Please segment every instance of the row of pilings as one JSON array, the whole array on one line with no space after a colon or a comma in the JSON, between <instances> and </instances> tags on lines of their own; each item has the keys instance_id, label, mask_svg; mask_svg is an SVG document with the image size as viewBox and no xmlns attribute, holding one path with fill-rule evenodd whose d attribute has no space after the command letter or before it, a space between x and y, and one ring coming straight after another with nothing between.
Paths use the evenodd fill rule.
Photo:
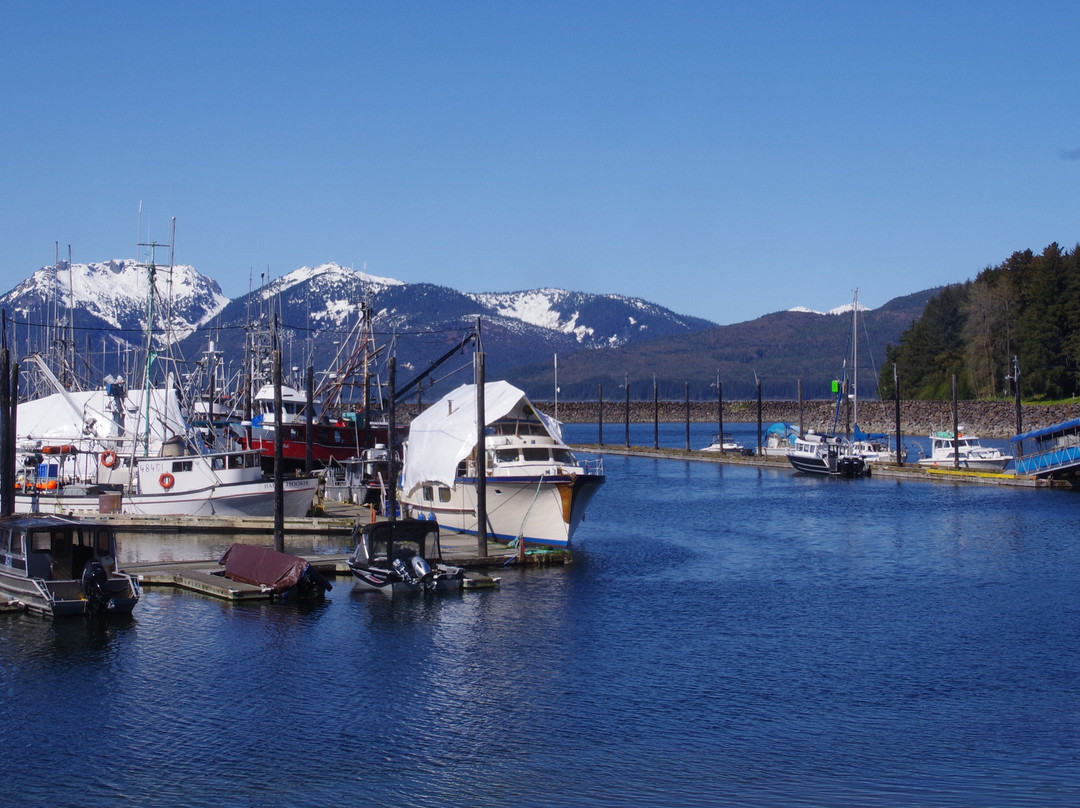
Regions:
<instances>
[{"instance_id":1,"label":"row of pilings","mask_svg":"<svg viewBox=\"0 0 1080 808\"><path fill-rule=\"evenodd\" d=\"M690 401L631 401L628 408L623 401L604 401L602 413L599 402L560 402L557 406L558 420L568 423L596 423L601 417L605 425L612 426L623 423L682 422L719 424L721 419L717 402ZM767 400L761 402L761 416L765 428L774 423L781 422L820 432L844 432L846 419L843 406L837 415L836 401L811 400L802 402ZM1017 434L1017 411L1013 401L957 401L958 422L969 432L984 437L1007 439ZM900 422L903 435L925 436L936 430L952 430L953 414L951 401L900 401ZM1021 408L1021 431L1028 431L1080 417L1080 402L1050 404L1024 404ZM865 432L895 433L896 411L894 402L871 402L859 404L858 425ZM722 409L722 422L756 423L758 414L758 401L724 401ZM555 402L534 402L536 407L549 414L555 413Z\"/></svg>"},{"instance_id":2,"label":"row of pilings","mask_svg":"<svg viewBox=\"0 0 1080 808\"><path fill-rule=\"evenodd\" d=\"M538 409L566 423L597 423L602 419L606 433L624 423L713 423L719 431L720 413L717 401L638 401L604 400L601 412L600 401L537 401L532 402ZM845 411L841 406L838 418L835 400L763 400L760 408L764 428L779 421L799 427L801 418L803 429L821 432L845 432ZM1014 401L960 401L956 403L959 423L969 432L982 437L1008 439L1017 434L1017 411ZM952 401L930 401L902 400L900 404L901 430L904 435L926 436L935 431L953 429ZM1080 417L1080 399L1072 402L1048 404L1023 404L1020 409L1021 433ZM896 411L894 401L859 402L858 425L865 432L895 433ZM756 400L723 401L722 418L724 423L755 423L759 405ZM396 410L405 424L418 413L415 403L401 403Z\"/></svg>"}]
</instances>

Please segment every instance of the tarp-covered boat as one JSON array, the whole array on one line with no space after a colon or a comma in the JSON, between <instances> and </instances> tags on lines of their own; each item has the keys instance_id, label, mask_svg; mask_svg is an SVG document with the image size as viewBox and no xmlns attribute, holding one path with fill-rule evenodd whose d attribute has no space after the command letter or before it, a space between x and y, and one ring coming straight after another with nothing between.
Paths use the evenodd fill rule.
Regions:
<instances>
[{"instance_id":1,"label":"tarp-covered boat","mask_svg":"<svg viewBox=\"0 0 1080 808\"><path fill-rule=\"evenodd\" d=\"M234 543L219 559L219 564L225 567L223 575L232 580L264 587L281 599L298 599L322 597L333 586L304 559L271 549L238 543Z\"/></svg>"},{"instance_id":2,"label":"tarp-covered boat","mask_svg":"<svg viewBox=\"0 0 1080 808\"><path fill-rule=\"evenodd\" d=\"M522 391L504 381L486 383L484 393L486 498L488 535L503 541L521 541L566 547L584 515L586 506L605 480L601 460L580 462L562 440L558 422L536 409ZM474 534L478 531L477 500L477 386L466 383L448 394L411 421L405 456L400 499L408 515L437 521L446 528Z\"/></svg>"}]
</instances>

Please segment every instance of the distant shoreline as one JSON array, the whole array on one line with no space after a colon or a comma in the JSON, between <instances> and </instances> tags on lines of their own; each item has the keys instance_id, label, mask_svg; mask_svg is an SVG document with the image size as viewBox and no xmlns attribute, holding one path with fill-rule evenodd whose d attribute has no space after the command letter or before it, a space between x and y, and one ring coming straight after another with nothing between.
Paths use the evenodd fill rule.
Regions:
<instances>
[{"instance_id":1,"label":"distant shoreline","mask_svg":"<svg viewBox=\"0 0 1080 808\"><path fill-rule=\"evenodd\" d=\"M957 406L959 424L970 433L982 437L1009 439L1017 433L1015 403L1006 401L958 401ZM928 435L935 430L951 430L953 422L951 401L901 401L901 431L908 435ZM1023 404L1021 410L1022 428L1025 432L1080 417L1080 400L1074 403L1045 405ZM859 403L858 420L860 428L867 432L895 432L895 411L893 402L868 401ZM808 430L829 431L833 428L835 401L812 400L802 403L802 424ZM598 402L560 402L556 405L559 420L568 423L595 423L598 418ZM762 401L762 421L766 426L776 422L799 423L800 409L798 401ZM738 400L723 402L724 422L757 422L757 401ZM686 402L660 401L656 406L656 418L661 422L684 422L687 418ZM690 401L689 420L694 423L717 423L717 402ZM654 402L631 401L629 414L631 423L652 423L654 419ZM604 424L624 423L626 419L626 403L618 400L604 402ZM555 415L555 402L534 401L535 406L547 415ZM845 411L841 409L839 420L841 431L845 422Z\"/></svg>"}]
</instances>

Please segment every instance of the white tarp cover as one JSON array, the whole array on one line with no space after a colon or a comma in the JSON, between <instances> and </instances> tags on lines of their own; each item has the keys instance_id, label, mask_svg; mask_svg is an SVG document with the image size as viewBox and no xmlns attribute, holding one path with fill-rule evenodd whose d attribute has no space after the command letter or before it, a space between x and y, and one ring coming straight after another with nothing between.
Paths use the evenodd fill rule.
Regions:
<instances>
[{"instance_id":1,"label":"white tarp cover","mask_svg":"<svg viewBox=\"0 0 1080 808\"><path fill-rule=\"evenodd\" d=\"M102 390L51 394L43 398L20 403L17 410L16 430L18 441L43 441L47 444L107 439L110 447L115 448L117 439L121 437L114 417L115 401ZM150 390L151 446L159 446L162 440L186 433L186 423L180 412L175 391ZM131 390L123 400L124 437L143 436L145 415L144 390Z\"/></svg>"},{"instance_id":2,"label":"white tarp cover","mask_svg":"<svg viewBox=\"0 0 1080 808\"><path fill-rule=\"evenodd\" d=\"M476 384L465 384L452 391L415 418L410 425L407 450L403 466L402 489L408 493L422 483L439 483L449 487L453 485L458 464L472 453L477 441L476 398ZM485 383L485 423L489 425L511 413L530 414L535 412L553 437L561 441L557 422L533 408L523 391L503 381Z\"/></svg>"}]
</instances>

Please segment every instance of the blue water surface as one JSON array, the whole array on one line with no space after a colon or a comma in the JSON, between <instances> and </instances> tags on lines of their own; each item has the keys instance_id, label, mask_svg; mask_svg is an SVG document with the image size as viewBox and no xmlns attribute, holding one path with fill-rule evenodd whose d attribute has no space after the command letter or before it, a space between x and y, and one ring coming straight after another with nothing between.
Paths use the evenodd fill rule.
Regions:
<instances>
[{"instance_id":1,"label":"blue water surface","mask_svg":"<svg viewBox=\"0 0 1080 808\"><path fill-rule=\"evenodd\" d=\"M124 622L46 621L25 615L0 616L0 726L4 727L3 805L156 805L765 806L1059 806L1080 804L1080 606L1078 600L1080 498L1073 492L875 479L829 480L772 469L608 455L607 480L576 537L573 565L502 570L502 589L429 600L353 593L342 578L323 604L231 605L172 590L147 589L132 619Z\"/></svg>"}]
</instances>

